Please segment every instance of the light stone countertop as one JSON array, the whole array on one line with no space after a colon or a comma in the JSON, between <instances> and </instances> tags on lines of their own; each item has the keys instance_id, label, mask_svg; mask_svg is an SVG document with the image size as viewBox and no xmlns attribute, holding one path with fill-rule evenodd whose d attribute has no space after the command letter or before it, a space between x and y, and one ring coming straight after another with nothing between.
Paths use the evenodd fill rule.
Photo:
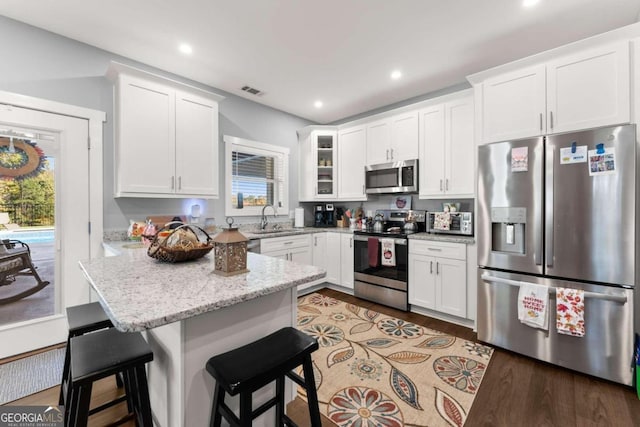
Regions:
<instances>
[{"instance_id":1,"label":"light stone countertop","mask_svg":"<svg viewBox=\"0 0 640 427\"><path fill-rule=\"evenodd\" d=\"M305 265L248 252L247 263L248 273L227 277L213 273L213 253L197 260L181 263L162 263L146 255L146 248L129 248L125 246L136 242L110 242L106 245L122 255L88 260L78 262L85 276L99 296L103 307L118 330L127 332L145 330L192 317L207 312L223 308L323 278L326 274L325 270L314 266Z\"/></svg>"},{"instance_id":2,"label":"light stone countertop","mask_svg":"<svg viewBox=\"0 0 640 427\"><path fill-rule=\"evenodd\" d=\"M438 241L456 243L471 244L475 244L475 238L470 236L442 235L444 234L434 234L423 232L409 235L408 238L411 239L419 240Z\"/></svg>"},{"instance_id":3,"label":"light stone countertop","mask_svg":"<svg viewBox=\"0 0 640 427\"><path fill-rule=\"evenodd\" d=\"M277 237L283 237L295 235L321 233L325 232L346 233L352 234L354 230L348 228L330 227L323 228L307 227L301 228L283 229L282 231L265 233L246 231L241 230L239 231L249 239L263 239Z\"/></svg>"}]
</instances>

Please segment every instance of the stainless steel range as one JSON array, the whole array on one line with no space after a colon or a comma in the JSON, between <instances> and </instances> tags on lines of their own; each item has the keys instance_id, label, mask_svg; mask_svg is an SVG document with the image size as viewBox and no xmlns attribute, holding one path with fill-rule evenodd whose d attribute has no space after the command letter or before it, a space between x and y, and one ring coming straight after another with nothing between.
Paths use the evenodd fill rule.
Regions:
<instances>
[{"instance_id":1,"label":"stainless steel range","mask_svg":"<svg viewBox=\"0 0 640 427\"><path fill-rule=\"evenodd\" d=\"M425 212L405 210L378 210L376 214L382 223L379 231L368 230L354 231L354 295L358 297L402 310L408 310L408 241L407 236L412 233L425 231Z\"/></svg>"}]
</instances>

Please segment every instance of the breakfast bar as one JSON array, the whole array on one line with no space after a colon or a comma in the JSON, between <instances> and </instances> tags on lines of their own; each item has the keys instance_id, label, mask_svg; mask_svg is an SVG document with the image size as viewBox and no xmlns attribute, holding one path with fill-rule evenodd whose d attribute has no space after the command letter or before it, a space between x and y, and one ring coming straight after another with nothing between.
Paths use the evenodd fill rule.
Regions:
<instances>
[{"instance_id":1,"label":"breakfast bar","mask_svg":"<svg viewBox=\"0 0 640 427\"><path fill-rule=\"evenodd\" d=\"M249 252L247 259L248 273L227 277L215 274L211 255L190 262L171 264L159 262L147 256L145 249L130 249L118 256L81 261L80 266L106 312L116 328L124 332L143 331L154 353L154 361L148 365L149 388L154 424L158 426L179 426L208 425L214 382L204 369L206 361L212 356L244 345L286 326L296 326L297 293L295 287L325 277L325 270ZM271 425L273 421L271 410L256 420L256 425ZM254 399L259 403L270 398L270 389L255 393ZM230 399L232 408L238 403Z\"/></svg>"}]
</instances>

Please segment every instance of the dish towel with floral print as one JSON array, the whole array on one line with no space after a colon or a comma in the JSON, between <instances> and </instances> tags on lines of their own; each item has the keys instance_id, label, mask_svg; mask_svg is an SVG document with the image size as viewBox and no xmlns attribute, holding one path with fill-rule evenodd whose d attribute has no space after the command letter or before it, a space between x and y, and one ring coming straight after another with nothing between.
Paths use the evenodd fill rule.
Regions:
<instances>
[{"instance_id":1,"label":"dish towel with floral print","mask_svg":"<svg viewBox=\"0 0 640 427\"><path fill-rule=\"evenodd\" d=\"M547 286L525 282L520 282L520 288L518 296L518 320L528 326L548 330L549 317L548 312L549 288Z\"/></svg>"},{"instance_id":2,"label":"dish towel with floral print","mask_svg":"<svg viewBox=\"0 0 640 427\"><path fill-rule=\"evenodd\" d=\"M383 266L392 267L396 266L395 249L395 243L394 239L388 238L380 238L381 254L381 263Z\"/></svg>"},{"instance_id":3,"label":"dish towel with floral print","mask_svg":"<svg viewBox=\"0 0 640 427\"><path fill-rule=\"evenodd\" d=\"M556 287L556 328L558 333L579 337L585 336L584 305L584 291L575 289Z\"/></svg>"}]
</instances>

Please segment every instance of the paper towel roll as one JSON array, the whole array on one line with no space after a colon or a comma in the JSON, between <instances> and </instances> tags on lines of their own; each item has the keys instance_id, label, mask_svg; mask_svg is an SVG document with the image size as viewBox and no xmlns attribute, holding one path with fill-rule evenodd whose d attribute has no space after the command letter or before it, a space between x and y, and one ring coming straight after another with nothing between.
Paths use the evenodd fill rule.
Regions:
<instances>
[{"instance_id":1,"label":"paper towel roll","mask_svg":"<svg viewBox=\"0 0 640 427\"><path fill-rule=\"evenodd\" d=\"M296 208L295 211L294 227L300 228L304 227L304 209L302 208Z\"/></svg>"}]
</instances>

